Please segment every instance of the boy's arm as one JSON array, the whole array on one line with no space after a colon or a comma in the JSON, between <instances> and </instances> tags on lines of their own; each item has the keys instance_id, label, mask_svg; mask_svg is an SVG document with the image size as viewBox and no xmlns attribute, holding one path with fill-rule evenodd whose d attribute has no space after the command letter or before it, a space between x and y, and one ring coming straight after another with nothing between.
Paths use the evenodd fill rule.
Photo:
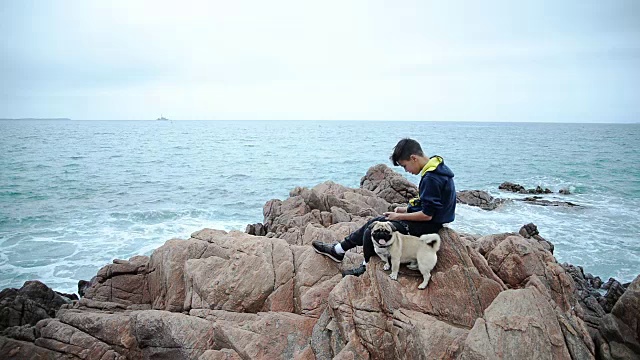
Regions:
<instances>
[{"instance_id":1,"label":"boy's arm","mask_svg":"<svg viewBox=\"0 0 640 360\"><path fill-rule=\"evenodd\" d=\"M389 220L393 220L420 221L430 221L432 218L432 216L427 215L420 211L416 212L408 213L385 212L383 215Z\"/></svg>"}]
</instances>

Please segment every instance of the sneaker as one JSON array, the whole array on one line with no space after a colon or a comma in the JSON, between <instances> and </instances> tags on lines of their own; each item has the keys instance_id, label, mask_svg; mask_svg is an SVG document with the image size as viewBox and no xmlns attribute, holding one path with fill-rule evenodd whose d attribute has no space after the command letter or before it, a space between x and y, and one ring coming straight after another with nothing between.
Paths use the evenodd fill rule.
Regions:
<instances>
[{"instance_id":1,"label":"sneaker","mask_svg":"<svg viewBox=\"0 0 640 360\"><path fill-rule=\"evenodd\" d=\"M344 254L339 254L335 251L334 246L336 244L329 244L319 241L313 241L312 244L314 250L318 253L326 256L337 262L341 262L344 258Z\"/></svg>"},{"instance_id":2,"label":"sneaker","mask_svg":"<svg viewBox=\"0 0 640 360\"><path fill-rule=\"evenodd\" d=\"M350 275L357 276L363 275L366 270L366 266L362 264L358 267L353 269L343 271L342 273L343 277Z\"/></svg>"}]
</instances>

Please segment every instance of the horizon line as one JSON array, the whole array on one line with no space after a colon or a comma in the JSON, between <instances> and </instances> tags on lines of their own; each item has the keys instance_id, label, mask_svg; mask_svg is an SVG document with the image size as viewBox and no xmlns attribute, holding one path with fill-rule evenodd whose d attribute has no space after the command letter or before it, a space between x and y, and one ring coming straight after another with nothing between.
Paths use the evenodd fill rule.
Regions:
<instances>
[{"instance_id":1,"label":"horizon line","mask_svg":"<svg viewBox=\"0 0 640 360\"><path fill-rule=\"evenodd\" d=\"M511 124L515 123L530 124L640 124L640 120L630 122L602 121L584 122L562 121L523 121L501 120L429 120L379 119L168 119L164 120L154 119L75 119L63 117L47 118L42 118L26 117L24 118L0 118L0 121L150 121L154 122L181 121L272 121L289 121L293 122L312 121L333 121L356 122L424 122L447 123L507 123Z\"/></svg>"}]
</instances>

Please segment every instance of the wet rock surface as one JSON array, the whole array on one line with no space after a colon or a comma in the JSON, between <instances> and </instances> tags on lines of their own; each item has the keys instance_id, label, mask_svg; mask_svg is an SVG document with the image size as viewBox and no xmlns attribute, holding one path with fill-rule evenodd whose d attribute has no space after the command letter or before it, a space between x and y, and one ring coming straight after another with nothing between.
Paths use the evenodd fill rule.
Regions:
<instances>
[{"instance_id":1,"label":"wet rock surface","mask_svg":"<svg viewBox=\"0 0 640 360\"><path fill-rule=\"evenodd\" d=\"M457 192L457 202L473 206L479 207L485 210L494 210L507 201L508 200L502 199L498 199L493 197L488 193L484 191L478 190L463 190Z\"/></svg>"},{"instance_id":2,"label":"wet rock surface","mask_svg":"<svg viewBox=\"0 0 640 360\"><path fill-rule=\"evenodd\" d=\"M573 207L580 206L580 205L570 202L563 201L547 200L539 196L534 196L530 197L526 197L522 199L514 199L516 200L525 202L530 204L544 206L552 206Z\"/></svg>"},{"instance_id":3,"label":"wet rock surface","mask_svg":"<svg viewBox=\"0 0 640 360\"><path fill-rule=\"evenodd\" d=\"M554 192L547 188L543 188L540 186L535 186L537 188L527 189L523 186L519 184L508 182L504 182L497 187L501 190L503 190L523 194L550 194Z\"/></svg>"},{"instance_id":4,"label":"wet rock surface","mask_svg":"<svg viewBox=\"0 0 640 360\"><path fill-rule=\"evenodd\" d=\"M103 266L93 280L82 284L85 296L79 300L61 303L45 317L7 327L0 336L0 358L15 359L429 359L545 358L550 359L632 358L638 354L640 279L627 286L612 281L605 284L577 268L558 264L552 253L553 245L541 236L535 224L525 224L518 232L486 235L460 234L450 227L441 229L442 246L427 289L417 290L422 274L402 266L397 281L391 279L379 259L373 258L364 275L342 277L340 271L358 266L362 260L359 248L348 252L341 264L313 252L311 241L336 242L363 224L371 216L382 214L413 195L410 187L382 165L369 170L360 189L351 189L328 181L313 188L295 188L286 200L270 200L264 205L264 222L247 226L247 233L206 229L193 233L189 239L171 239L148 256L138 256ZM595 286L607 286L611 295L594 296Z\"/></svg>"}]
</instances>

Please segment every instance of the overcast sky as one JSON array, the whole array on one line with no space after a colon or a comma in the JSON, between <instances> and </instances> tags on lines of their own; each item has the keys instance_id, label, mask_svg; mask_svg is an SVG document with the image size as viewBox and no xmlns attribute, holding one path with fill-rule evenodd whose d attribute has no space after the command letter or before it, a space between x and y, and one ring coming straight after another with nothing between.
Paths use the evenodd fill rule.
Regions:
<instances>
[{"instance_id":1,"label":"overcast sky","mask_svg":"<svg viewBox=\"0 0 640 360\"><path fill-rule=\"evenodd\" d=\"M640 122L640 0L492 1L176 1L0 0L0 118L33 117L69 117L75 119L153 119L161 115L174 119L305 119L475 121L625 122Z\"/></svg>"}]
</instances>

